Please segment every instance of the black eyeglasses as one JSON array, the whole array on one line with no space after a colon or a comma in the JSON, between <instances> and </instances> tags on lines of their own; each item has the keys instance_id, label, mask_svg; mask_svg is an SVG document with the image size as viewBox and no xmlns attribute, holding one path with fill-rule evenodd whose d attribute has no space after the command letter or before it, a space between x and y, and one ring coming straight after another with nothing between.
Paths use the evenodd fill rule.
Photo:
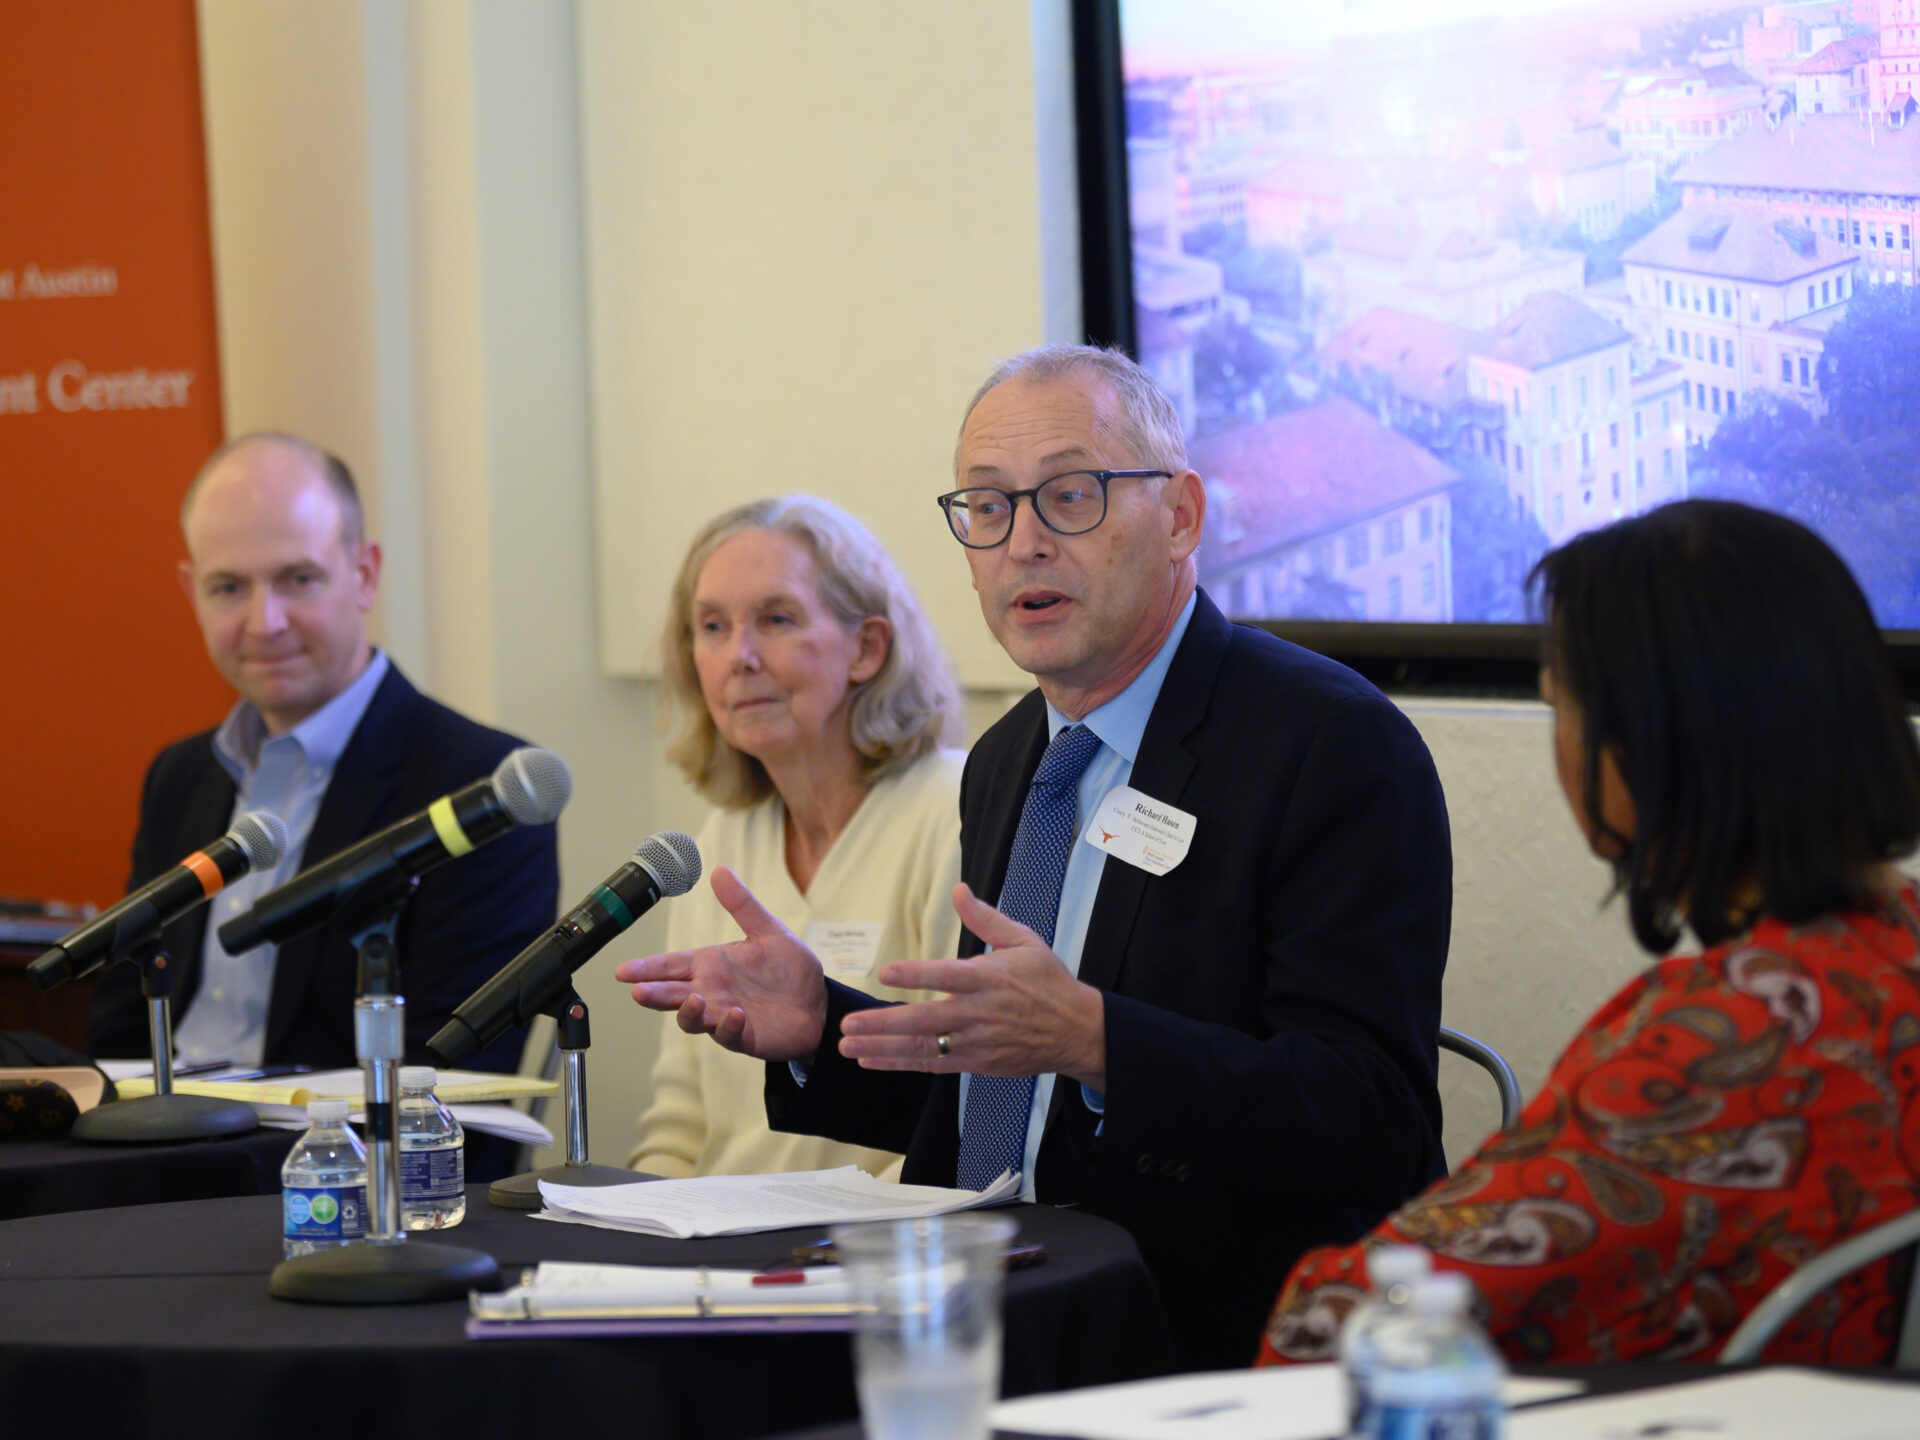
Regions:
<instances>
[{"instance_id":1,"label":"black eyeglasses","mask_svg":"<svg viewBox=\"0 0 1920 1440\"><path fill-rule=\"evenodd\" d=\"M1142 469L1074 471L1052 477L1034 489L1010 491L989 487L968 488L944 494L937 499L956 539L969 548L982 549L998 547L1010 537L1017 501L1028 498L1041 522L1059 535L1077 535L1093 530L1104 520L1107 510L1107 491L1111 480L1126 478L1170 478L1172 472Z\"/></svg>"}]
</instances>

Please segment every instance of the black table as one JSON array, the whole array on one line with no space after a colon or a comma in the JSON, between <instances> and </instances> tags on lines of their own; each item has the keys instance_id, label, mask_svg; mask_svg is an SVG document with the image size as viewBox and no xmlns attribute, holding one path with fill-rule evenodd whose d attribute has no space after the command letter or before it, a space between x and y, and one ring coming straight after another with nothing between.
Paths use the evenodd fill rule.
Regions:
<instances>
[{"instance_id":1,"label":"black table","mask_svg":"<svg viewBox=\"0 0 1920 1440\"><path fill-rule=\"evenodd\" d=\"M849 1336L844 1334L569 1340L465 1340L463 1302L397 1307L317 1307L272 1300L265 1278L281 1254L279 1198L251 1197L38 1217L0 1223L0 1431L8 1434L206 1436L440 1437L642 1435L648 1440L731 1440L856 1416ZM1013 1395L1162 1374L1170 1367L1170 1344L1158 1297L1130 1235L1100 1218L1038 1206L1014 1206L1022 1238L1046 1244L1048 1260L1008 1277L1004 1393ZM466 1222L446 1239L492 1253L509 1273L540 1260L767 1267L783 1264L796 1242L818 1238L817 1230L681 1242L545 1221L490 1207L474 1185Z\"/></svg>"},{"instance_id":2,"label":"black table","mask_svg":"<svg viewBox=\"0 0 1920 1440\"><path fill-rule=\"evenodd\" d=\"M0 1220L110 1207L240 1196L276 1195L280 1188L280 1167L300 1132L262 1128L242 1136L162 1145L88 1145L66 1139L0 1142Z\"/></svg>"}]
</instances>

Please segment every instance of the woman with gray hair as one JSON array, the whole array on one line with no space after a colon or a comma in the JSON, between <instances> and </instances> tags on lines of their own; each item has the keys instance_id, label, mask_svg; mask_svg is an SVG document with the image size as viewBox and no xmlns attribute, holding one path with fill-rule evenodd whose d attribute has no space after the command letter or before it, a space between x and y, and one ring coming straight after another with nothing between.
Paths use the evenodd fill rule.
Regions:
<instances>
[{"instance_id":1,"label":"woman with gray hair","mask_svg":"<svg viewBox=\"0 0 1920 1440\"><path fill-rule=\"evenodd\" d=\"M663 719L680 723L667 753L715 808L696 838L707 863L732 868L773 915L807 942L832 978L890 999L926 998L879 985L875 972L890 961L954 955L960 926L950 898L959 877L957 794L964 753L941 747L961 736L961 698L933 631L906 581L871 534L843 510L811 496L756 501L719 515L696 536L673 585L663 640ZM775 1135L766 1124L762 1065L668 1024L631 1166L670 1177L820 1169L852 1163L889 1179L898 1175L900 1156L806 1136ZM678 950L737 940L738 927L704 886L670 907L667 949Z\"/></svg>"}]
</instances>

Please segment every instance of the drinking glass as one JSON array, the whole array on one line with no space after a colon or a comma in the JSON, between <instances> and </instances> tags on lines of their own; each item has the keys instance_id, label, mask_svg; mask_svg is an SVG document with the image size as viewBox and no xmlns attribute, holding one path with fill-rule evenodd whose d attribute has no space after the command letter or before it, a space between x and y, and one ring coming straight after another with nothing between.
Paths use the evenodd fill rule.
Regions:
<instances>
[{"instance_id":1,"label":"drinking glass","mask_svg":"<svg viewBox=\"0 0 1920 1440\"><path fill-rule=\"evenodd\" d=\"M986 1440L988 1408L998 1396L1002 1343L1001 1313L1006 1247L1018 1228L1009 1218L965 1214L835 1227L832 1235L852 1286L856 1310L855 1349L856 1382L867 1440Z\"/></svg>"}]
</instances>

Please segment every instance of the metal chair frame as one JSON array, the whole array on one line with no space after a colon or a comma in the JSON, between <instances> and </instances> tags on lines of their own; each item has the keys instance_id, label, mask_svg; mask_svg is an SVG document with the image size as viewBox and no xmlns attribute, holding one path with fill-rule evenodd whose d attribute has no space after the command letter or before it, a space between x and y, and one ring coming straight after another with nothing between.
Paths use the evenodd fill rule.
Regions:
<instances>
[{"instance_id":1,"label":"metal chair frame","mask_svg":"<svg viewBox=\"0 0 1920 1440\"><path fill-rule=\"evenodd\" d=\"M1438 1035L1438 1047L1469 1059L1489 1072L1498 1088L1501 1108L1501 1129L1510 1129L1522 1110L1522 1094L1513 1071L1503 1057L1492 1047L1463 1033L1442 1025Z\"/></svg>"},{"instance_id":2,"label":"metal chair frame","mask_svg":"<svg viewBox=\"0 0 1920 1440\"><path fill-rule=\"evenodd\" d=\"M1720 1352L1719 1363L1734 1364L1754 1361L1780 1328L1810 1299L1853 1271L1897 1251L1920 1242L1920 1209L1916 1209L1856 1236L1816 1256L1783 1280L1743 1321ZM1894 1358L1895 1369L1920 1369L1920 1256L1916 1256L1914 1279L1910 1281Z\"/></svg>"}]
</instances>

